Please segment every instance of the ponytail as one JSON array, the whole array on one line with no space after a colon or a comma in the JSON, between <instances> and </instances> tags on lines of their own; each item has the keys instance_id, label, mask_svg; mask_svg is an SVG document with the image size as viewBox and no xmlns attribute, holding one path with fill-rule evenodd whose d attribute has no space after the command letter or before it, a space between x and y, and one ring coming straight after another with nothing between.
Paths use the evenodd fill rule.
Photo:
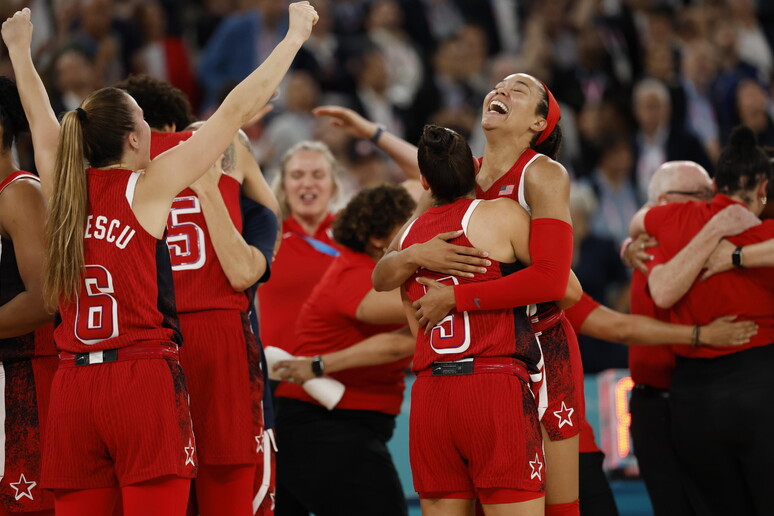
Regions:
<instances>
[{"instance_id":1,"label":"ponytail","mask_svg":"<svg viewBox=\"0 0 774 516\"><path fill-rule=\"evenodd\" d=\"M60 300L71 301L78 292L84 261L84 230L87 207L86 162L84 155L84 138L83 123L75 110L63 115L57 149L53 191L49 206L46 227L48 238L47 254L45 264L44 298L49 307L55 307Z\"/></svg>"}]
</instances>

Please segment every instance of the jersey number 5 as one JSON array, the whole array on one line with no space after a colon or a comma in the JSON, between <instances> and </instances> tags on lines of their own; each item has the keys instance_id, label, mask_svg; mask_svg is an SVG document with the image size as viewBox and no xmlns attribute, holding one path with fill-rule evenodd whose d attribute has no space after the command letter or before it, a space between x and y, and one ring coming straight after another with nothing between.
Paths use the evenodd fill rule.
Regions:
<instances>
[{"instance_id":1,"label":"jersey number 5","mask_svg":"<svg viewBox=\"0 0 774 516\"><path fill-rule=\"evenodd\" d=\"M443 354L448 354L464 352L469 348L471 342L469 316L468 312L455 312L448 315L431 329L430 342L431 347L436 353ZM435 280L443 284L458 284L457 278L453 276L449 276Z\"/></svg>"},{"instance_id":2,"label":"jersey number 5","mask_svg":"<svg viewBox=\"0 0 774 516\"><path fill-rule=\"evenodd\" d=\"M75 333L77 338L86 345L94 345L103 340L119 336L118 323L117 300L109 294L114 293L112 276L108 270L99 265L86 265L84 275L85 297L78 295Z\"/></svg>"},{"instance_id":3,"label":"jersey number 5","mask_svg":"<svg viewBox=\"0 0 774 516\"><path fill-rule=\"evenodd\" d=\"M206 250L204 242L204 233L201 227L192 222L181 222L180 217L184 215L201 213L201 207L197 196L177 197L173 202L168 221L168 229L167 244L170 251L171 264L174 271L200 269L206 261Z\"/></svg>"}]
</instances>

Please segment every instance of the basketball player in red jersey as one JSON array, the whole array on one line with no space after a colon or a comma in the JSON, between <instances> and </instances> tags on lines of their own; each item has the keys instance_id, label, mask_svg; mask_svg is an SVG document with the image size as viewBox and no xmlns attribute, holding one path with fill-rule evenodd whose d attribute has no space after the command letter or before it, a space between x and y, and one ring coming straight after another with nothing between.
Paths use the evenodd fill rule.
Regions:
<instances>
[{"instance_id":1,"label":"basketball player in red jersey","mask_svg":"<svg viewBox=\"0 0 774 516\"><path fill-rule=\"evenodd\" d=\"M189 140L151 161L149 157L150 131L135 100L119 89L107 88L90 95L77 110L64 114L61 133L31 60L29 47L32 33L28 8L16 14L3 25L2 33L23 92L22 101L30 123L44 189L50 194L49 241L44 292L49 303L58 303L62 321L55 333L61 361L53 385L43 485L55 490L57 514L111 514L119 487L126 516L184 514L190 484L197 462L183 375L177 361L177 332L168 251L162 238L172 202L178 192L204 174L232 140L237 130L266 104L318 17L307 1L290 5L289 33L262 65L231 92L217 111ZM56 155L52 146L58 139Z\"/></svg>"},{"instance_id":2,"label":"basketball player in red jersey","mask_svg":"<svg viewBox=\"0 0 774 516\"><path fill-rule=\"evenodd\" d=\"M560 117L559 106L543 83L526 74L515 74L504 78L484 99L482 123L487 142L477 175L477 196L489 199L508 196L517 201L531 214L532 238L529 245L534 265L498 281L454 286L434 285L417 304L421 325L433 326L455 307L462 312L539 304L532 319L534 332L538 333L545 365L545 388L541 390L542 423L549 439L545 441L547 461L546 514L550 516L574 515L578 513L578 416L584 412L582 391L583 383L580 353L574 333L561 312L552 303L564 295L568 280L572 256L572 233L569 210L569 178L566 171L555 159L561 147L561 130L557 123ZM446 243L457 233L442 234L405 253L394 247L377 266L373 279L378 290L390 290L401 284L419 267L448 274L459 274L467 277L484 269L488 262L482 251ZM320 108L315 113L335 117L342 126L365 137L375 136L370 122L360 123L338 113L336 109ZM398 162L410 160L416 153L415 147L399 149L403 156Z\"/></svg>"},{"instance_id":3,"label":"basketball player in red jersey","mask_svg":"<svg viewBox=\"0 0 774 516\"><path fill-rule=\"evenodd\" d=\"M263 377L260 368L260 348L247 320L250 301L246 291L259 280L264 281L271 255L266 256L242 238L243 220L240 210L240 193L243 188L274 209L278 209L277 202L249 150L241 141L247 136L240 132L221 158L200 180L178 194L173 202L167 229L177 308L185 345L180 352L180 361L186 376L190 396L191 416L196 431L199 465L195 486L198 511L203 516L220 514L253 515L255 467L259 466L262 474L265 455L270 453L272 443L264 441L262 402ZM186 129L193 116L185 94L163 81L147 76L134 76L117 85L138 100L151 126L151 159L193 135L191 131L174 132L179 127ZM271 505L270 496L256 503Z\"/></svg>"},{"instance_id":4,"label":"basketball player in red jersey","mask_svg":"<svg viewBox=\"0 0 774 516\"><path fill-rule=\"evenodd\" d=\"M414 362L418 376L412 396L411 446L414 477L425 514L468 514L475 498L481 499L485 514L543 514L543 484L545 472L536 406L529 390L529 367L538 364L539 354L532 333L523 328L529 324L525 310L504 309L478 312L454 312L418 338ZM495 262L485 273L472 279L426 271L421 274L452 285L498 278L519 267L515 262L528 263L529 217L524 210L509 200L473 201L475 186L474 167L469 148L460 135L444 129L428 125L420 142L419 161L423 179L429 186L436 205L406 228L399 245L402 250L439 234L462 229L456 244L486 249ZM415 274L403 285L410 301L419 300L430 281ZM515 406L516 410L502 410L503 406Z\"/></svg>"},{"instance_id":5,"label":"basketball player in red jersey","mask_svg":"<svg viewBox=\"0 0 774 516\"><path fill-rule=\"evenodd\" d=\"M41 490L40 477L42 443L45 433L45 423L51 380L58 364L51 329L52 316L45 308L42 294L45 239L45 204L37 176L18 170L13 161L12 146L18 135L28 130L27 123L15 84L9 78L0 77L0 415L0 514L53 515L53 496Z\"/></svg>"}]
</instances>

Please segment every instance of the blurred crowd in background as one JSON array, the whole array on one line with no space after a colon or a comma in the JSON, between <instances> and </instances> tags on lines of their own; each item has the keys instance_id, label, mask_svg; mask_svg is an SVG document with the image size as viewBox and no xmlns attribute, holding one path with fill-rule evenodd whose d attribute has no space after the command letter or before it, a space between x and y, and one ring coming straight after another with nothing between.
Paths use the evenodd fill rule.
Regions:
<instances>
[{"instance_id":1,"label":"blurred crowd in background","mask_svg":"<svg viewBox=\"0 0 774 516\"><path fill-rule=\"evenodd\" d=\"M321 19L283 84L270 114L247 128L255 154L270 179L285 151L300 140L317 139L327 143L343 167L340 207L358 190L400 178L399 169L368 141L354 140L310 112L320 104L345 105L414 143L426 122L450 127L467 137L476 156L482 154L484 141L479 123L483 98L496 82L513 72L526 72L546 82L561 105L564 145L560 159L574 178L571 201L576 246L573 268L588 294L621 311L628 311L628 272L618 259L618 246L627 235L628 221L647 197L646 187L653 172L665 160L688 159L700 163L712 174L713 164L733 127L741 122L756 131L761 145L774 146L774 2L769 0L355 0L311 0ZM34 25L33 56L58 112L74 109L90 92L141 72L166 80L187 93L198 115L204 119L233 86L263 60L287 31L287 0L0 0L0 20L25 6L31 7ZM585 370L591 374L610 367L626 367L626 348L582 339ZM34 169L29 144L18 147L21 168ZM13 75L6 51L0 50L0 75Z\"/></svg>"}]
</instances>

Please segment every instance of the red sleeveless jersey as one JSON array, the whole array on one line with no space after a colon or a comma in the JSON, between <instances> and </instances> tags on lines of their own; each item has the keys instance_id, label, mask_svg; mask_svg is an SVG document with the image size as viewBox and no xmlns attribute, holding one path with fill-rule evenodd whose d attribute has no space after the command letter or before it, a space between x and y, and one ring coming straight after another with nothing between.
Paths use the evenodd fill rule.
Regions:
<instances>
[{"instance_id":1,"label":"red sleeveless jersey","mask_svg":"<svg viewBox=\"0 0 774 516\"><path fill-rule=\"evenodd\" d=\"M43 356L52 356L56 354L49 324L27 334L5 339L0 339L0 362L13 362ZM25 287L18 268L13 242L3 236L0 240L0 305L3 305L25 290ZM0 196L8 186L19 180L31 180L39 182L39 177L23 171L16 171L11 174L0 183Z\"/></svg>"},{"instance_id":2,"label":"red sleeveless jersey","mask_svg":"<svg viewBox=\"0 0 774 516\"><path fill-rule=\"evenodd\" d=\"M433 362L453 361L468 357L489 357L512 356L524 361L531 371L537 371L537 365L540 359L538 346L530 329L525 307L499 310L464 312L454 310L426 335L421 331L418 336L414 357L413 371L420 371L430 367ZM467 238L467 223L480 200L460 199L450 204L431 208L412 223L404 234L401 243L402 250L416 243L426 242L438 234L462 229L465 233L449 242L457 245L474 247ZM493 280L514 272L521 266L517 263L507 264L491 260L492 264L485 274L476 274L474 278L462 278L437 273L424 269L417 271L404 285L409 299L413 302L425 295L425 287L416 282L416 277L427 277L448 285Z\"/></svg>"},{"instance_id":3,"label":"red sleeveless jersey","mask_svg":"<svg viewBox=\"0 0 774 516\"><path fill-rule=\"evenodd\" d=\"M231 286L216 255L198 197L189 187L178 194L173 202L167 225L167 243L170 253L178 313L185 313L221 309L229 309L247 311L250 300L245 292L237 292ZM241 184L232 177L224 174L219 181L218 187L228 210L232 221L238 231L242 231L242 220L240 204ZM192 133L187 131L174 133L151 132L151 159L190 137Z\"/></svg>"},{"instance_id":4,"label":"red sleeveless jersey","mask_svg":"<svg viewBox=\"0 0 774 516\"><path fill-rule=\"evenodd\" d=\"M84 270L77 298L70 302L60 301L61 322L54 331L58 349L73 353L79 353L125 347L140 343L181 343L177 318L168 249L164 240L157 239L145 231L137 220L131 208L136 183L140 173L120 169L108 170L88 169L86 173L88 200L84 239Z\"/></svg>"}]
</instances>

